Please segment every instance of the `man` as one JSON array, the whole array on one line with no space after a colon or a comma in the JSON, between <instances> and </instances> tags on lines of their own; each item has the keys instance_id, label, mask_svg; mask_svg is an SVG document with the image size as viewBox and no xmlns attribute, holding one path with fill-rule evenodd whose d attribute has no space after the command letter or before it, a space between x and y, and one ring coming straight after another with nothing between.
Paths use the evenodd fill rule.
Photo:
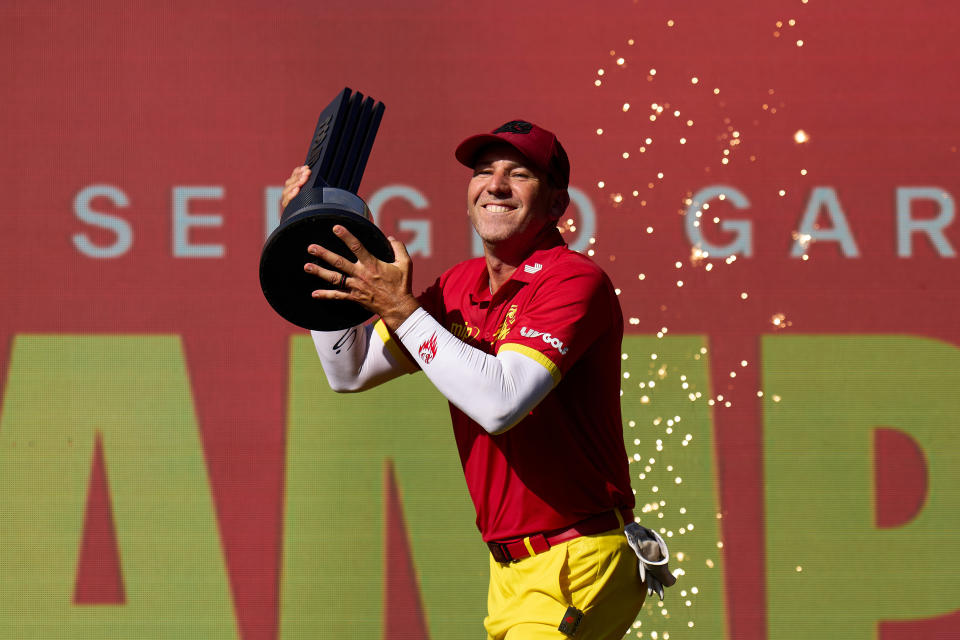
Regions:
<instances>
[{"instance_id":1,"label":"man","mask_svg":"<svg viewBox=\"0 0 960 640\"><path fill-rule=\"evenodd\" d=\"M489 133L469 137L456 148L456 158L474 171L467 188L467 208L471 222L483 242L484 256L455 265L417 298L411 293L411 261L402 243L390 238L396 257L392 265L375 259L343 226L333 229L357 257L355 264L316 244L307 250L334 269L307 263L304 270L337 286L312 293L318 298L356 301L380 316L376 324L350 329L359 339L344 342L342 332L312 332L315 344L332 389L359 392L403 373L421 370L450 402L454 433L481 534L491 550L487 627L489 638L515 640L538 638L621 638L644 602L645 586L623 528L633 521L634 500L627 467L619 406L622 315L612 284L599 267L566 247L556 225L568 204L569 160L555 134L525 121L512 121ZM306 181L310 169L298 167L287 182L282 195L284 207Z\"/></svg>"}]
</instances>

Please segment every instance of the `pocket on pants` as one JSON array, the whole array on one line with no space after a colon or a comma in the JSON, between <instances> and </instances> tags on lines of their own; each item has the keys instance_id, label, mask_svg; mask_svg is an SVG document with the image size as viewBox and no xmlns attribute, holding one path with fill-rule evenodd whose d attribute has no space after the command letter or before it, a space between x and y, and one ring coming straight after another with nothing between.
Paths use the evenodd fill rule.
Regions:
<instances>
[{"instance_id":1,"label":"pocket on pants","mask_svg":"<svg viewBox=\"0 0 960 640\"><path fill-rule=\"evenodd\" d=\"M566 543L565 558L557 576L559 591L564 601L580 609L585 609L590 602L594 591L603 572L603 565L609 561L605 554L600 553L600 543L597 536L582 536Z\"/></svg>"}]
</instances>

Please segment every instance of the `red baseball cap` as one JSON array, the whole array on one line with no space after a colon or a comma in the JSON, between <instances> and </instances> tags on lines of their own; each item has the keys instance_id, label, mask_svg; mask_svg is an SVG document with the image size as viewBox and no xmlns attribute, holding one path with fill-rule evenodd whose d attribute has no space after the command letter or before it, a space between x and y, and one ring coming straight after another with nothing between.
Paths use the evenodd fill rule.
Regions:
<instances>
[{"instance_id":1,"label":"red baseball cap","mask_svg":"<svg viewBox=\"0 0 960 640\"><path fill-rule=\"evenodd\" d=\"M472 169L475 160L481 149L495 143L507 143L522 154L536 167L544 171L560 188L568 188L570 167L567 155L555 134L532 123L521 120L514 120L504 124L488 134L480 134L469 137L459 144L455 152L455 156L459 162Z\"/></svg>"}]
</instances>

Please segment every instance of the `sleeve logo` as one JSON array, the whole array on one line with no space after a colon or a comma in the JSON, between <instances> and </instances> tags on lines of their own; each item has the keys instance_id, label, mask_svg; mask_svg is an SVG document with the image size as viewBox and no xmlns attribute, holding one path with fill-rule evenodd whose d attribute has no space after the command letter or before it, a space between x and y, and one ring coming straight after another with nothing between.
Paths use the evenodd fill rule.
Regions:
<instances>
[{"instance_id":1,"label":"sleeve logo","mask_svg":"<svg viewBox=\"0 0 960 640\"><path fill-rule=\"evenodd\" d=\"M561 355L566 355L569 348L564 346L563 342L558 339L553 337L550 333L545 333L528 328L524 326L520 331L521 336L531 338L541 337L544 342L558 350Z\"/></svg>"},{"instance_id":2,"label":"sleeve logo","mask_svg":"<svg viewBox=\"0 0 960 640\"><path fill-rule=\"evenodd\" d=\"M432 336L421 344L419 348L419 357L425 364L429 364L434 358L437 352L437 336L435 331Z\"/></svg>"}]
</instances>

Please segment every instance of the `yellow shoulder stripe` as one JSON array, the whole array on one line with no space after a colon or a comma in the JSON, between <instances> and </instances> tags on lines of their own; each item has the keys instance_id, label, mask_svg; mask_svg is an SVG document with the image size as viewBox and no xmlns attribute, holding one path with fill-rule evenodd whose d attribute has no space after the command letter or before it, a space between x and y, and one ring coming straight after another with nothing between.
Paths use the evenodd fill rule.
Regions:
<instances>
[{"instance_id":1,"label":"yellow shoulder stripe","mask_svg":"<svg viewBox=\"0 0 960 640\"><path fill-rule=\"evenodd\" d=\"M411 373L421 370L416 364L397 343L381 319L378 319L373 327L390 353L398 364L407 371Z\"/></svg>"},{"instance_id":2,"label":"yellow shoulder stripe","mask_svg":"<svg viewBox=\"0 0 960 640\"><path fill-rule=\"evenodd\" d=\"M560 370L555 363L554 363L541 352L527 346L514 343L505 343L500 345L499 351L507 350L517 352L526 356L534 360L543 366L550 374L553 378L556 385L561 379L562 375Z\"/></svg>"}]
</instances>

